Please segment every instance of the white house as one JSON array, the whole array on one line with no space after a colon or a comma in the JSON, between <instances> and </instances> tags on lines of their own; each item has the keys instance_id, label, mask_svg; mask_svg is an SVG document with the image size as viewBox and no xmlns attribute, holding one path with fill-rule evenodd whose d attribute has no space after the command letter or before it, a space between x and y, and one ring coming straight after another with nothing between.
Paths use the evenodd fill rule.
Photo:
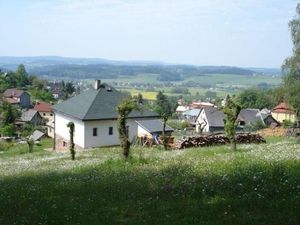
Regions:
<instances>
[{"instance_id":1,"label":"white house","mask_svg":"<svg viewBox=\"0 0 300 225\"><path fill-rule=\"evenodd\" d=\"M99 80L97 80L93 89L82 93L63 102L58 104L53 107L54 113L55 147L58 149L68 148L69 144L69 129L66 125L70 122L75 123L74 143L77 148L88 148L119 145L119 135L117 129L117 119L118 115L116 109L119 104L125 96L124 94L106 84L101 84ZM142 110L140 111L133 111L128 118L127 123L130 139L137 135L138 127L136 120L144 120L156 118L159 116L155 113L147 110Z\"/></svg>"},{"instance_id":2,"label":"white house","mask_svg":"<svg viewBox=\"0 0 300 225\"><path fill-rule=\"evenodd\" d=\"M224 120L226 119L226 115L219 109L215 107L207 107L209 108L204 108L200 111L199 115L196 120L196 131L198 132L202 129L203 132L215 132L224 131ZM277 121L268 113L267 114L265 110L261 111L258 109L242 109L239 115L237 120L238 124L237 130L243 130L249 126L253 126L258 123L261 123L266 126L275 127L279 125L279 122Z\"/></svg>"},{"instance_id":3,"label":"white house","mask_svg":"<svg viewBox=\"0 0 300 225\"><path fill-rule=\"evenodd\" d=\"M224 130L224 120L226 117L224 113L222 111L215 107L202 108L196 120L196 130L198 133L202 129L203 132L211 132L220 131Z\"/></svg>"}]
</instances>

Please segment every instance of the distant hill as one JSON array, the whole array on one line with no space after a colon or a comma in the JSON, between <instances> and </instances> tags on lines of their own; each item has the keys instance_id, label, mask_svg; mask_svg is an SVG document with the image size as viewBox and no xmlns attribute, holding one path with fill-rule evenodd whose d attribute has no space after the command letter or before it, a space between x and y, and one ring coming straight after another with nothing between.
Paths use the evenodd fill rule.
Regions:
<instances>
[{"instance_id":1,"label":"distant hill","mask_svg":"<svg viewBox=\"0 0 300 225\"><path fill-rule=\"evenodd\" d=\"M198 76L210 74L233 74L237 75L250 76L258 73L268 75L278 75L278 69L248 68L244 68L225 66L204 66L182 65L165 64L160 62L144 61L119 61L96 58L72 58L53 56L43 56L41 57L0 57L0 68L4 68L10 70L15 70L20 63L24 64L30 73L41 76L62 77L85 79L96 79L94 78L103 79L107 78L114 79L123 76L134 76L140 74L157 74L160 81L174 81L183 80L184 77L191 76Z\"/></svg>"},{"instance_id":2,"label":"distant hill","mask_svg":"<svg viewBox=\"0 0 300 225\"><path fill-rule=\"evenodd\" d=\"M248 69L260 74L267 75L274 75L281 76L282 74L282 72L280 68L248 68Z\"/></svg>"}]
</instances>

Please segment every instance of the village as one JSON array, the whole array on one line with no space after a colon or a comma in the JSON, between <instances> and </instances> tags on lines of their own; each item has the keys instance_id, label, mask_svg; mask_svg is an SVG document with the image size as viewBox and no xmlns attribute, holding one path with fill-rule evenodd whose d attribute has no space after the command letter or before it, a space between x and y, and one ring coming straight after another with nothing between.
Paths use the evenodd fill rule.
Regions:
<instances>
[{"instance_id":1,"label":"village","mask_svg":"<svg viewBox=\"0 0 300 225\"><path fill-rule=\"evenodd\" d=\"M58 151L70 149L70 140L68 123L73 122L75 127L74 142L76 149L85 149L101 147L118 146L120 142L117 124L117 108L126 95L113 87L96 79L93 85L87 90L76 93L76 88L69 82L70 90L66 96L64 82L45 82L41 88L46 90L51 96L51 101L42 101L38 99L32 102L30 93L24 88L8 88L2 93L3 111L2 116L14 117L7 126L2 127L1 140L8 142L25 143L29 140L38 143L43 138L51 138L53 142L52 149ZM170 122L164 127L162 116L153 108L147 109L143 106L142 111L135 111L129 114L127 122L128 136L130 143L151 147L163 144L163 135L169 136L168 144L170 149L182 148L183 139L199 136L216 135L225 135L225 126L226 116L222 110L225 105L226 98L218 106L210 102L203 102L199 100L195 100L188 104L182 99L178 99L177 106L169 112ZM285 124L293 124L296 120L295 110L286 102L281 100L273 109L242 108L236 120L236 132L241 133L261 135L285 135L288 130ZM8 78L9 74L3 74L4 80L14 78ZM155 101L150 101L150 105L155 105ZM194 145L187 145L185 140L185 147ZM12 107L17 112L13 113Z\"/></svg>"},{"instance_id":2,"label":"village","mask_svg":"<svg viewBox=\"0 0 300 225\"><path fill-rule=\"evenodd\" d=\"M254 0L166 0L162 1L146 0L137 1L129 0L29 0L25 1L12 0L0 2L0 225L230 225L300 225L300 4L295 1Z\"/></svg>"}]
</instances>

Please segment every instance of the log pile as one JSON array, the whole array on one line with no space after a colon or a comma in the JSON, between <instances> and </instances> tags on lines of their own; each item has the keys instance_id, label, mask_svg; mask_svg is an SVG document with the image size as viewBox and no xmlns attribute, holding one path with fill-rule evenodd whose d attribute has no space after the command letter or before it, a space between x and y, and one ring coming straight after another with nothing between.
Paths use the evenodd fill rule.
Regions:
<instances>
[{"instance_id":1,"label":"log pile","mask_svg":"<svg viewBox=\"0 0 300 225\"><path fill-rule=\"evenodd\" d=\"M176 141L174 147L177 149L181 149L193 147L201 147L219 145L224 145L230 143L229 139L224 135L209 135L207 136L194 136L185 138L181 140ZM259 144L260 143L266 143L265 139L261 136L257 134L238 134L237 133L236 138L237 143L242 144L255 143Z\"/></svg>"},{"instance_id":2,"label":"log pile","mask_svg":"<svg viewBox=\"0 0 300 225\"><path fill-rule=\"evenodd\" d=\"M283 137L288 135L288 129L286 128L281 127L277 127L275 128L267 128L257 131L257 135L258 134L262 136L267 137L272 136Z\"/></svg>"}]
</instances>

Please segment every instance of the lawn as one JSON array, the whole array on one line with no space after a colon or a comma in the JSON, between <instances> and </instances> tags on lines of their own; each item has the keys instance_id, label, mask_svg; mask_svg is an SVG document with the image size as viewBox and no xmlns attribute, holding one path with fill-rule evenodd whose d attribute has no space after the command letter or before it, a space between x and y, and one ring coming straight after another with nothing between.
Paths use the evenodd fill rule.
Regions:
<instances>
[{"instance_id":1,"label":"lawn","mask_svg":"<svg viewBox=\"0 0 300 225\"><path fill-rule=\"evenodd\" d=\"M300 218L300 145L292 139L277 139L268 139L268 144L256 145L238 145L238 152L232 152L227 146L168 151L157 148L147 149L133 147L131 159L125 161L122 157L120 148L104 148L78 152L76 161L71 161L68 152L58 152L44 151L41 147L35 148L35 153L26 153L26 146L19 145L8 151L0 154L0 225L21 224L86 224L90 225L97 224L179 224L273 224L299 224ZM41 144L49 147L51 143L47 141Z\"/></svg>"}]
</instances>

